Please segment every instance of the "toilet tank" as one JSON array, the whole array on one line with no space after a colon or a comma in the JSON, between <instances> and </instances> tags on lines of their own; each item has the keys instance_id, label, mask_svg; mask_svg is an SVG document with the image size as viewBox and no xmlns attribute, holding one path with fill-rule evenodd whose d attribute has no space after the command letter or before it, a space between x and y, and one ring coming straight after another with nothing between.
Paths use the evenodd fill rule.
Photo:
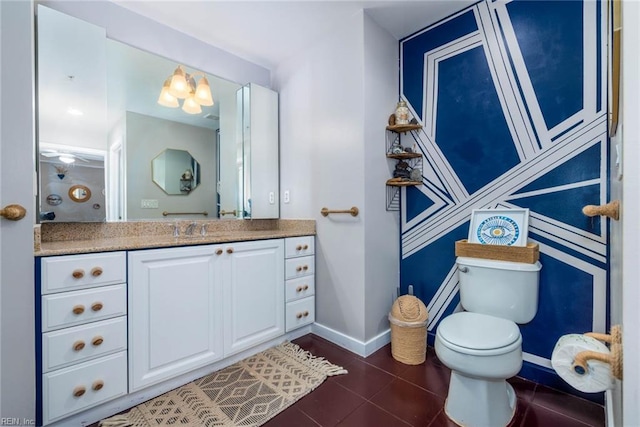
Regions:
<instances>
[{"instance_id":1,"label":"toilet tank","mask_svg":"<svg viewBox=\"0 0 640 427\"><path fill-rule=\"evenodd\" d=\"M508 319L521 324L531 321L537 312L538 304L539 272L542 266L538 261L534 264L461 257L457 257L456 261L458 269L461 305L467 311L487 314L502 318Z\"/></svg>"}]
</instances>

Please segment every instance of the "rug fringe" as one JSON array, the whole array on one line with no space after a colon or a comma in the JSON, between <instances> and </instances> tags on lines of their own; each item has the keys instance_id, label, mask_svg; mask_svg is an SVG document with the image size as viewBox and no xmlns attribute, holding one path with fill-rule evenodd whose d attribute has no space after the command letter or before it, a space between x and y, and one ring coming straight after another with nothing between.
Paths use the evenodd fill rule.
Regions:
<instances>
[{"instance_id":1,"label":"rug fringe","mask_svg":"<svg viewBox=\"0 0 640 427\"><path fill-rule=\"evenodd\" d=\"M116 416L100 421L99 427L128 427L133 426L133 423L127 416L117 415Z\"/></svg>"},{"instance_id":2,"label":"rug fringe","mask_svg":"<svg viewBox=\"0 0 640 427\"><path fill-rule=\"evenodd\" d=\"M342 367L334 364L330 362L323 357L315 356L311 353L303 349L297 345L288 341L286 341L276 348L288 355L294 357L308 365L319 371L327 376L333 376L346 374L349 372Z\"/></svg>"}]
</instances>

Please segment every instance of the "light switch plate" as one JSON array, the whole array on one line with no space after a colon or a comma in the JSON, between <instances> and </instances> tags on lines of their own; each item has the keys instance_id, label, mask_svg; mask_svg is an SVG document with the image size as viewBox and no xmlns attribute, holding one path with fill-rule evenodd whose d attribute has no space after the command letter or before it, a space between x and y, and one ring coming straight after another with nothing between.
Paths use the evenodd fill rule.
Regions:
<instances>
[{"instance_id":1,"label":"light switch plate","mask_svg":"<svg viewBox=\"0 0 640 427\"><path fill-rule=\"evenodd\" d=\"M269 195L269 202L270 204L274 204L275 202L275 196L274 192L270 192Z\"/></svg>"},{"instance_id":2,"label":"light switch plate","mask_svg":"<svg viewBox=\"0 0 640 427\"><path fill-rule=\"evenodd\" d=\"M283 194L283 199L284 203L290 203L290 194L289 190L285 190Z\"/></svg>"}]
</instances>

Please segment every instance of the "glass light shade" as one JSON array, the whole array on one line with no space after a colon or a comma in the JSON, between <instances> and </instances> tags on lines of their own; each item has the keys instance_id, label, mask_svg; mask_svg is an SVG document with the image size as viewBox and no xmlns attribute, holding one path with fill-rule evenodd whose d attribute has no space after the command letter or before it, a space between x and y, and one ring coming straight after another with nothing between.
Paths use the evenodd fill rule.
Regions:
<instances>
[{"instance_id":1,"label":"glass light shade","mask_svg":"<svg viewBox=\"0 0 640 427\"><path fill-rule=\"evenodd\" d=\"M159 104L166 107L175 108L179 107L179 103L176 97L170 94L169 89L170 81L168 78L165 82L157 102Z\"/></svg>"},{"instance_id":2,"label":"glass light shade","mask_svg":"<svg viewBox=\"0 0 640 427\"><path fill-rule=\"evenodd\" d=\"M177 98L183 99L189 96L190 89L186 79L185 72L179 65L174 72L171 81L169 88L169 93L173 96Z\"/></svg>"},{"instance_id":3,"label":"glass light shade","mask_svg":"<svg viewBox=\"0 0 640 427\"><path fill-rule=\"evenodd\" d=\"M212 106L214 103L211 92L209 84L207 79L204 75L199 81L196 88L195 93L195 101L203 106Z\"/></svg>"},{"instance_id":4,"label":"glass light shade","mask_svg":"<svg viewBox=\"0 0 640 427\"><path fill-rule=\"evenodd\" d=\"M194 96L189 96L191 97L186 98L183 103L182 110L189 114L198 114L202 112L202 110L200 106L196 101Z\"/></svg>"}]
</instances>

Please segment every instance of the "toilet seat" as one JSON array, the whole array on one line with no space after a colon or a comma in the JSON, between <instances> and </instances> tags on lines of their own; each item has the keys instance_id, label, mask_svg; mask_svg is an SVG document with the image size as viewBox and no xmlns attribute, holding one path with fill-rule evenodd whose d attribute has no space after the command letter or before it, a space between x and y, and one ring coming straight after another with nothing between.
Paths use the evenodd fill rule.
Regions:
<instances>
[{"instance_id":1,"label":"toilet seat","mask_svg":"<svg viewBox=\"0 0 640 427\"><path fill-rule=\"evenodd\" d=\"M446 317L438 326L436 334L444 345L452 350L471 355L477 355L488 356L508 353L519 347L522 341L519 328L513 321L484 314L469 312L459 312Z\"/></svg>"}]
</instances>

